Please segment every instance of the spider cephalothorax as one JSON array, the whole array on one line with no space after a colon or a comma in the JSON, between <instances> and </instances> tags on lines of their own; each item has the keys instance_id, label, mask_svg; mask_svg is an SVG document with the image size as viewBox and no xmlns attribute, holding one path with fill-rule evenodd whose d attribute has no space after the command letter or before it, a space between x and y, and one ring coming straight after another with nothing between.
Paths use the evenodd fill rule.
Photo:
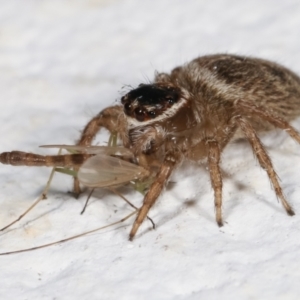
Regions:
<instances>
[{"instance_id":1,"label":"spider cephalothorax","mask_svg":"<svg viewBox=\"0 0 300 300\"><path fill-rule=\"evenodd\" d=\"M141 84L138 88L134 89L122 97L121 101L124 107L124 111L128 120L129 126L132 127L149 124L160 121L175 114L177 110L186 103L179 88L169 84L162 84Z\"/></svg>"}]
</instances>

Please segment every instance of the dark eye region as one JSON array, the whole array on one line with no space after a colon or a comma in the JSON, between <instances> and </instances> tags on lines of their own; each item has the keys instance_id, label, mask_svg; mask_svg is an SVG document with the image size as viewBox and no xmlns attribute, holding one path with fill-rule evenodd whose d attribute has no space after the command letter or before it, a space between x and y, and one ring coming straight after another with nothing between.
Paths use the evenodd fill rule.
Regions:
<instances>
[{"instance_id":1,"label":"dark eye region","mask_svg":"<svg viewBox=\"0 0 300 300\"><path fill-rule=\"evenodd\" d=\"M142 84L137 88L131 91L123 97L122 97L121 101L124 106L124 111L126 115L136 119L141 122L150 120L155 118L160 115L174 104L179 101L180 95L179 90L174 87L170 86L162 86L146 84Z\"/></svg>"}]
</instances>

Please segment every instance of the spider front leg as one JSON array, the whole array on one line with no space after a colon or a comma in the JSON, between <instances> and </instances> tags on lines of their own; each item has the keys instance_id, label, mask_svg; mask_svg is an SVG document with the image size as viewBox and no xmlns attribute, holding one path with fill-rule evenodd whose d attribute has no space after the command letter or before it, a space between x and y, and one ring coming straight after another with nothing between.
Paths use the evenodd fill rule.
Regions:
<instances>
[{"instance_id":1,"label":"spider front leg","mask_svg":"<svg viewBox=\"0 0 300 300\"><path fill-rule=\"evenodd\" d=\"M150 209L156 201L161 193L169 178L175 166L180 159L174 155L167 155L157 175L155 180L152 184L144 199L142 207L140 209L136 219L134 223L128 239L132 241L138 229L147 215Z\"/></svg>"},{"instance_id":2,"label":"spider front leg","mask_svg":"<svg viewBox=\"0 0 300 300\"><path fill-rule=\"evenodd\" d=\"M85 127L77 144L77 145L82 146L89 146L92 142L98 132L102 127L106 128L109 132L118 134L125 144L126 138L125 128L126 129L124 114L122 106L113 106L107 108L102 111L96 116L90 120L90 121ZM74 183L73 192L77 197L81 191L79 182L77 178L74 178ZM78 171L78 168L75 168L75 171Z\"/></svg>"}]
</instances>

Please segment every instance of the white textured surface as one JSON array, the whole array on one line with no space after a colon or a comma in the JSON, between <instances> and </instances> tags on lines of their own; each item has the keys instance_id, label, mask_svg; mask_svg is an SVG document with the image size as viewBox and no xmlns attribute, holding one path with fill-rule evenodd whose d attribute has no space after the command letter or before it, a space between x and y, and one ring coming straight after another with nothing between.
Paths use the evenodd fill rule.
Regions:
<instances>
[{"instance_id":1,"label":"white textured surface","mask_svg":"<svg viewBox=\"0 0 300 300\"><path fill-rule=\"evenodd\" d=\"M64 244L26 253L0 257L0 299L27 299L299 299L300 287L300 199L299 171L300 167L300 147L284 135L272 132L264 139L279 174L286 195L298 214L292 218L288 217L277 201L265 173L257 165L247 144L230 145L223 155L223 168L228 174L224 181L224 210L225 226L219 230L214 221L213 195L205 166L197 168L190 166L177 171L173 178L177 183L162 196L150 214L156 223L157 231L149 230L150 224L145 222L133 243L126 240L132 221ZM280 62L300 74L300 1L247 1L221 0L216 1L172 0L89 0L83 1L41 0L0 1L0 110L1 136L0 151L17 150L47 152L37 147L42 144L59 143L73 144L87 121L103 108L118 101L123 86L127 84L134 86L153 77L154 70L166 71L202 54L226 52L263 57ZM0 236L0 252L30 247L57 240L120 219L132 210L117 197L99 190L83 216L79 214L87 195L82 195L78 202L66 193L71 187L71 179L63 175L56 175L48 198L16 225ZM0 214L1 226L7 224L27 208L38 196L44 185L50 170L43 168L19 168L0 166ZM141 196L136 193L124 191L125 195L137 204L141 205Z\"/></svg>"}]
</instances>

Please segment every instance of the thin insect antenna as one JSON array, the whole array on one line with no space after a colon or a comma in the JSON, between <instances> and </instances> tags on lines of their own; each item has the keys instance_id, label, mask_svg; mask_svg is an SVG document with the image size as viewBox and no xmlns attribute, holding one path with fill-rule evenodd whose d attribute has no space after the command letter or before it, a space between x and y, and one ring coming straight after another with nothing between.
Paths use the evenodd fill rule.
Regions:
<instances>
[{"instance_id":1,"label":"thin insect antenna","mask_svg":"<svg viewBox=\"0 0 300 300\"><path fill-rule=\"evenodd\" d=\"M124 222L132 216L136 214L137 212L137 210L122 218L121 220L120 220L104 226L93 229L92 230L69 237L68 238L53 242L39 246L34 247L30 248L13 251L6 252L0 253L0 257L1 256L12 254L22 253L44 248L59 244L72 240L79 238L98 231L104 229L111 227L115 225L120 224Z\"/></svg>"},{"instance_id":2,"label":"thin insect antenna","mask_svg":"<svg viewBox=\"0 0 300 300\"><path fill-rule=\"evenodd\" d=\"M43 191L37 200L24 212L16 219L15 220L4 227L0 229L0 231L4 231L5 230L22 219L26 214L30 211L41 201L47 198L47 194L49 190L56 168L54 167L53 167L46 185ZM62 151L62 149L61 148L58 152L58 155L60 155Z\"/></svg>"},{"instance_id":3,"label":"thin insect antenna","mask_svg":"<svg viewBox=\"0 0 300 300\"><path fill-rule=\"evenodd\" d=\"M89 194L86 201L84 206L83 209L80 214L82 215L85 211L87 207L89 201L95 189L94 187Z\"/></svg>"}]
</instances>

